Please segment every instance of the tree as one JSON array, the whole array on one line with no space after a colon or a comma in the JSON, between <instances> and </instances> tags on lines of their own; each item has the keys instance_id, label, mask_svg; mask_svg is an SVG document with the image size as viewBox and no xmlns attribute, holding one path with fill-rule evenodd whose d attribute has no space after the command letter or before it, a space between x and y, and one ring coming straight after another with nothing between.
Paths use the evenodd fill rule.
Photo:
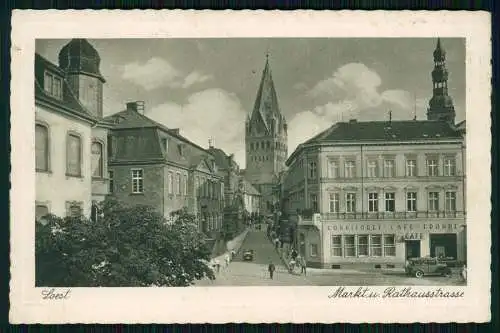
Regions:
<instances>
[{"instance_id":1,"label":"tree","mask_svg":"<svg viewBox=\"0 0 500 333\"><path fill-rule=\"evenodd\" d=\"M183 210L174 213L173 223L167 223L166 219L152 208L147 206L126 207L114 199L108 199L102 204L103 217L96 222L82 218L60 218L53 216L45 218L46 224L36 223L36 286L92 287L96 286L111 287L176 286L190 286L194 281L205 277L214 278L214 274L207 263L210 258L210 251L205 245L203 235L197 231L195 217Z\"/></svg>"}]
</instances>

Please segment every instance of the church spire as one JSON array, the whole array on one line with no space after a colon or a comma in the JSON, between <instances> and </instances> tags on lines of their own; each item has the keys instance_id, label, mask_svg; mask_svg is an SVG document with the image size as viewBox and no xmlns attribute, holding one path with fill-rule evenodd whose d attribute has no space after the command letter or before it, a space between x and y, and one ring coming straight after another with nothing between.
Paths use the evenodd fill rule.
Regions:
<instances>
[{"instance_id":1,"label":"church spire","mask_svg":"<svg viewBox=\"0 0 500 333\"><path fill-rule=\"evenodd\" d=\"M433 96L429 102L429 106L427 116L429 120L442 120L454 123L455 119L455 112L452 99L448 94L448 72L446 66L446 53L443 47L442 47L440 38L438 38L436 47L433 53L434 63L434 68L432 72L433 90Z\"/></svg>"}]
</instances>

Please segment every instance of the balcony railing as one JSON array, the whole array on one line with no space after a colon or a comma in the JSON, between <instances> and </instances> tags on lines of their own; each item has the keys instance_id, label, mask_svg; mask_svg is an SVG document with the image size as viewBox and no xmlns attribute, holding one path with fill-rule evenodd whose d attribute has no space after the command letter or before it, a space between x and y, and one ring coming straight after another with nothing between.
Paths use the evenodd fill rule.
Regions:
<instances>
[{"instance_id":1,"label":"balcony railing","mask_svg":"<svg viewBox=\"0 0 500 333\"><path fill-rule=\"evenodd\" d=\"M404 219L411 219L434 218L465 218L467 212L459 211L437 211L433 212L429 211L420 211L418 212L381 212L337 213L322 213L321 216L322 220L333 220L331 219L350 220L352 219L357 220L381 220Z\"/></svg>"}]
</instances>

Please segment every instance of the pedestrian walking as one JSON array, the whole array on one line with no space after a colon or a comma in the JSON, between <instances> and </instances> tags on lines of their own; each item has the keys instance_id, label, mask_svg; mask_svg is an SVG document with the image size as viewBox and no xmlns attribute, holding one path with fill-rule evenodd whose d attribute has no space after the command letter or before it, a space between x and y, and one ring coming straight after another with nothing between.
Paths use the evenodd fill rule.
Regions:
<instances>
[{"instance_id":1,"label":"pedestrian walking","mask_svg":"<svg viewBox=\"0 0 500 333\"><path fill-rule=\"evenodd\" d=\"M236 252L235 254L234 248L232 251L231 249L231 260L233 260L235 256Z\"/></svg>"},{"instance_id":2,"label":"pedestrian walking","mask_svg":"<svg viewBox=\"0 0 500 333\"><path fill-rule=\"evenodd\" d=\"M279 245L279 240L277 237L274 241L275 245L275 248L278 249Z\"/></svg>"},{"instance_id":3,"label":"pedestrian walking","mask_svg":"<svg viewBox=\"0 0 500 333\"><path fill-rule=\"evenodd\" d=\"M231 255L227 254L225 256L225 266L228 267L231 260L230 256Z\"/></svg>"},{"instance_id":4,"label":"pedestrian walking","mask_svg":"<svg viewBox=\"0 0 500 333\"><path fill-rule=\"evenodd\" d=\"M214 259L215 269L216 267L216 272L219 273L220 271L220 261L219 263L218 259Z\"/></svg>"},{"instance_id":5,"label":"pedestrian walking","mask_svg":"<svg viewBox=\"0 0 500 333\"><path fill-rule=\"evenodd\" d=\"M268 268L270 279L273 279L273 277L275 269L275 266L271 261L268 266Z\"/></svg>"},{"instance_id":6,"label":"pedestrian walking","mask_svg":"<svg viewBox=\"0 0 500 333\"><path fill-rule=\"evenodd\" d=\"M306 263L305 258L299 255L297 259L300 264L301 268L301 274L304 273L302 274L306 275Z\"/></svg>"}]
</instances>

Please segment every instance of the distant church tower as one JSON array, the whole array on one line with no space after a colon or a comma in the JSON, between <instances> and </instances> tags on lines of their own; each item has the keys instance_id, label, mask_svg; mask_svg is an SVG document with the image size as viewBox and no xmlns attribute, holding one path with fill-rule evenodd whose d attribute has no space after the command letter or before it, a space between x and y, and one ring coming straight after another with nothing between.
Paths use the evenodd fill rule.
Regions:
<instances>
[{"instance_id":1,"label":"distant church tower","mask_svg":"<svg viewBox=\"0 0 500 333\"><path fill-rule=\"evenodd\" d=\"M433 53L434 61L434 68L432 72L433 90L433 96L430 100L427 115L428 120L442 120L454 124L455 120L455 111L452 99L448 94L448 72L446 68L446 51L442 48L440 39L438 37L436 48Z\"/></svg>"},{"instance_id":2,"label":"distant church tower","mask_svg":"<svg viewBox=\"0 0 500 333\"><path fill-rule=\"evenodd\" d=\"M284 170L287 156L287 125L286 120L280 111L278 100L271 73L268 56L266 56L266 61L256 98L253 110L246 121L245 146L246 144L246 167L245 176L249 181L253 185L262 193L262 210L270 212L270 207L274 202L272 194L273 188L277 183L279 174Z\"/></svg>"},{"instance_id":3,"label":"distant church tower","mask_svg":"<svg viewBox=\"0 0 500 333\"><path fill-rule=\"evenodd\" d=\"M59 53L59 67L63 69L66 73L66 78L76 96L80 101L92 114L98 118L102 118L103 114L103 84L105 80L100 72L100 56L93 46L85 39L72 39L69 43L64 46Z\"/></svg>"}]
</instances>

